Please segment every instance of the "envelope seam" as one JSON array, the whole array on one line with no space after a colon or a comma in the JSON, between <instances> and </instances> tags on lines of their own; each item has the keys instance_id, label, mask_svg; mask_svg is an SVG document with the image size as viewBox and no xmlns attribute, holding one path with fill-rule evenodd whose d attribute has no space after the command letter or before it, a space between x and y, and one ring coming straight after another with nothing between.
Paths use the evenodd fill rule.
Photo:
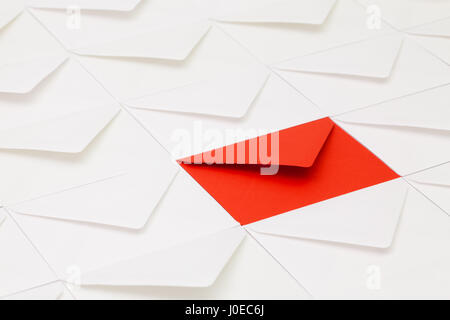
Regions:
<instances>
[{"instance_id":1,"label":"envelope seam","mask_svg":"<svg viewBox=\"0 0 450 320\"><path fill-rule=\"evenodd\" d=\"M425 51L429 54L431 55L446 65L449 66L450 64L438 55L436 54L432 51L423 45L418 41L414 37L414 35L408 35L409 39L409 40L414 42ZM450 39L447 40L450 41Z\"/></svg>"},{"instance_id":2,"label":"envelope seam","mask_svg":"<svg viewBox=\"0 0 450 320\"><path fill-rule=\"evenodd\" d=\"M407 179L403 177L401 178L407 183L416 191L424 197L430 202L433 204L439 209L446 215L449 217L450 217L450 213L449 213L440 206L423 192L415 186Z\"/></svg>"},{"instance_id":3,"label":"envelope seam","mask_svg":"<svg viewBox=\"0 0 450 320\"><path fill-rule=\"evenodd\" d=\"M282 268L299 286L301 288L305 291L310 298L315 299L315 298L307 288L289 271L272 253L257 239L249 232L248 227L243 226L244 229L247 233L264 251Z\"/></svg>"},{"instance_id":4,"label":"envelope seam","mask_svg":"<svg viewBox=\"0 0 450 320\"><path fill-rule=\"evenodd\" d=\"M60 280L58 275L52 266L38 248L22 227L11 213L7 208L4 208L8 216L13 222L19 230L20 231L22 235L31 246L33 249L39 256L49 269L50 272L52 273L56 280L54 282Z\"/></svg>"},{"instance_id":5,"label":"envelope seam","mask_svg":"<svg viewBox=\"0 0 450 320\"><path fill-rule=\"evenodd\" d=\"M450 81L433 87L428 88L415 92L411 93L401 96L389 99L383 101L368 105L360 107L347 111L341 113L337 113L329 116L333 119L347 114L351 114L353 112L364 110L368 108L374 107L383 104L401 99L412 96L427 92L433 90L445 87L450 85ZM335 119L339 121L341 120L337 119Z\"/></svg>"},{"instance_id":6,"label":"envelope seam","mask_svg":"<svg viewBox=\"0 0 450 320\"><path fill-rule=\"evenodd\" d=\"M50 282L32 287L9 294L0 298L0 300L7 299L16 295L22 294L34 290L46 287L54 284L61 283L67 291L69 291L65 285L63 281L59 280L55 280ZM62 293L58 294L57 300L62 296L64 292L60 292ZM70 293L72 296L74 298L71 292Z\"/></svg>"},{"instance_id":7,"label":"envelope seam","mask_svg":"<svg viewBox=\"0 0 450 320\"><path fill-rule=\"evenodd\" d=\"M213 25L218 29L220 30L233 41L252 57L255 61L266 68L267 68L270 73L270 75L274 75L276 76L287 85L296 92L312 104L321 115L325 115L322 109L308 97L286 80L280 75L269 65L263 62L249 49L229 33L224 29L215 21L212 21Z\"/></svg>"}]
</instances>

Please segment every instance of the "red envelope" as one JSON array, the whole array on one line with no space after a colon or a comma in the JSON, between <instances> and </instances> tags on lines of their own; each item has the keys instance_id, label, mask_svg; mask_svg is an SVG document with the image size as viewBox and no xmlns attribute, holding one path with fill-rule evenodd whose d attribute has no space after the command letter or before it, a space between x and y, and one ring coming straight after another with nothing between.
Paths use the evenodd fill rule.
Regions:
<instances>
[{"instance_id":1,"label":"red envelope","mask_svg":"<svg viewBox=\"0 0 450 320\"><path fill-rule=\"evenodd\" d=\"M377 184L398 178L398 175L373 154L327 117L325 118L280 131L275 135L263 136L180 160L180 165L234 218L243 225L251 223ZM261 175L261 169L270 165L279 166L275 175ZM278 151L279 157L273 157L270 151L274 145Z\"/></svg>"}]
</instances>

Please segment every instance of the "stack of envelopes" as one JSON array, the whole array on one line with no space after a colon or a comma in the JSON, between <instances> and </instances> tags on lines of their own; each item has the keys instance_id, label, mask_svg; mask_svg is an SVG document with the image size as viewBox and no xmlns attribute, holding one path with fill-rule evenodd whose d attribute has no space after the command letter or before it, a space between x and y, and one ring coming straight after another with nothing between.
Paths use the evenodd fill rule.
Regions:
<instances>
[{"instance_id":1,"label":"stack of envelopes","mask_svg":"<svg viewBox=\"0 0 450 320\"><path fill-rule=\"evenodd\" d=\"M2 0L0 7L0 299L337 299L450 298L450 11L450 0L108 0Z\"/></svg>"}]
</instances>

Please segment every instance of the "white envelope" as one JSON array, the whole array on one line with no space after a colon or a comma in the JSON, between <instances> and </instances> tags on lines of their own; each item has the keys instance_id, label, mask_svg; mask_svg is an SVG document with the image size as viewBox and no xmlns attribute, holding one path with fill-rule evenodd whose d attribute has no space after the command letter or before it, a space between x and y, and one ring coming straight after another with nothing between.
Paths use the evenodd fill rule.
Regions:
<instances>
[{"instance_id":1,"label":"white envelope","mask_svg":"<svg viewBox=\"0 0 450 320\"><path fill-rule=\"evenodd\" d=\"M222 5L218 7L214 16L221 24L219 25L264 63L271 64L320 51L337 46L375 36L392 30L381 21L373 26L369 24L369 18L363 6L353 0L237 0L221 1Z\"/></svg>"},{"instance_id":2,"label":"white envelope","mask_svg":"<svg viewBox=\"0 0 450 320\"><path fill-rule=\"evenodd\" d=\"M74 300L73 296L65 286L63 282L59 281L56 281L51 283L40 286L30 289L8 296L3 299L6 300L19 300L23 301L34 300Z\"/></svg>"},{"instance_id":3,"label":"white envelope","mask_svg":"<svg viewBox=\"0 0 450 320\"><path fill-rule=\"evenodd\" d=\"M191 102L189 106L178 105L172 106L172 110L187 109L197 106L197 112L202 112L207 108L210 113L220 112L237 118L246 112L249 102L260 90L266 79L268 71L258 63L238 44L222 31L203 18L194 17L183 10L170 9L161 1L145 1L134 10L133 17L121 17L105 11L91 13L87 11L82 17L85 25L80 32L70 32L62 23L65 14L59 10L41 10L33 11L65 45L69 49L82 56L81 61L86 67L119 101L124 102L150 96L185 87L185 95L202 100ZM213 97L217 98L215 105L204 105ZM235 104L237 98L245 100L246 104ZM158 100L154 100L150 107L158 108ZM181 20L176 17L185 12ZM129 22L132 18L136 18L136 22ZM116 32L112 32L115 28L121 29Z\"/></svg>"},{"instance_id":4,"label":"white envelope","mask_svg":"<svg viewBox=\"0 0 450 320\"><path fill-rule=\"evenodd\" d=\"M204 288L185 288L160 286L154 287L137 286L133 287L95 286L75 286L71 287L73 294L80 299L126 299L197 299L201 300L222 299L293 299L298 300L310 299L310 297L304 290L259 244L247 235L233 256L212 286Z\"/></svg>"},{"instance_id":5,"label":"white envelope","mask_svg":"<svg viewBox=\"0 0 450 320\"><path fill-rule=\"evenodd\" d=\"M398 99L336 117L334 120L347 131L380 158L389 166L402 176L432 167L450 161L450 111L448 107L448 102L450 98L450 86L441 87Z\"/></svg>"},{"instance_id":6,"label":"white envelope","mask_svg":"<svg viewBox=\"0 0 450 320\"><path fill-rule=\"evenodd\" d=\"M238 118L245 114L248 107L248 101L252 100L261 88L268 73L241 45L220 29L224 28L209 20L215 10L202 10L201 1L198 7L189 2L184 6L178 1L170 1L166 4L160 1L144 1L133 12L133 16L125 16L121 13L112 14L107 11L94 12L86 11L82 16L84 27L78 32L68 30L64 24L65 14L60 10L32 10L35 14L56 36L69 49L83 56L81 60L88 70L120 101L135 107L140 107L135 102L140 101L142 106L146 108L195 113L219 114ZM175 89L178 96L175 100L172 96L171 106L160 106L161 102L167 100L167 95L173 95ZM267 41L267 35L263 32L264 44L270 43L270 47L281 48L276 42ZM346 35L346 40L337 43L347 42L349 31L354 29L352 25L341 32ZM232 4L226 3L220 12L226 12ZM295 41L297 46L300 42L302 48L307 47L304 41ZM186 17L180 20L177 15L181 13ZM362 10L361 6L352 2L358 10ZM325 0L329 6L334 2ZM241 98L245 103L236 100ZM135 18L138 22L130 22ZM336 39L334 33L331 38Z\"/></svg>"},{"instance_id":7,"label":"white envelope","mask_svg":"<svg viewBox=\"0 0 450 320\"><path fill-rule=\"evenodd\" d=\"M225 101L235 100L236 105L245 106L246 113L239 117L230 116L218 109L215 113L206 109L200 110L193 104L200 99L211 106L223 104L223 100L216 95L207 95L199 99L197 94L187 98L183 90L173 90L164 94L128 102L131 112L151 131L154 136L172 155L176 159L221 147L227 145L318 119L323 117L322 113L309 101L276 75L268 73L267 78L259 92L253 91L253 99L248 99L248 92L225 99ZM174 106L173 101L180 101L185 106L195 106L180 112L165 112ZM160 111L145 108L153 99L158 100ZM227 110L225 105L223 110Z\"/></svg>"},{"instance_id":8,"label":"white envelope","mask_svg":"<svg viewBox=\"0 0 450 320\"><path fill-rule=\"evenodd\" d=\"M450 237L450 218L401 179L398 179L338 197L246 226L259 242L283 265L288 269L314 298L325 299L345 298L349 299L372 299L449 298L450 277L448 271L450 264L450 254L446 248Z\"/></svg>"},{"instance_id":9,"label":"white envelope","mask_svg":"<svg viewBox=\"0 0 450 320\"><path fill-rule=\"evenodd\" d=\"M24 12L11 19L8 25L3 26L0 30L0 93L28 93L34 89L44 78L52 72L63 62L67 55L63 49L33 17L26 12ZM0 4L0 12L4 4Z\"/></svg>"},{"instance_id":10,"label":"white envelope","mask_svg":"<svg viewBox=\"0 0 450 320\"><path fill-rule=\"evenodd\" d=\"M265 253L253 252L251 256L261 257L255 261L269 262L267 267L262 269L276 273L276 281L262 282L264 275L260 273L245 282L246 278L260 267L257 263L249 266L246 254L233 255L247 234L235 220L186 173L181 171L178 175L146 225L137 231L97 224L90 224L89 220L73 222L50 218L18 214L13 214L30 238L58 275L59 279L66 281L77 298L94 298L98 291L109 297L132 297L138 294L154 298L163 298L167 295L175 297L186 297L190 294L208 294L209 298L220 297L224 295L230 297L237 292L233 286L236 282L221 281L222 270L232 261L237 258L246 262L233 263L228 272L232 276L241 274L240 280L247 289L240 293L250 296L259 294L288 298L306 296L300 286ZM10 209L16 212L33 210L39 212L40 202L31 201ZM214 289L200 289L213 286ZM234 270L238 266L239 270Z\"/></svg>"},{"instance_id":11,"label":"white envelope","mask_svg":"<svg viewBox=\"0 0 450 320\"><path fill-rule=\"evenodd\" d=\"M415 187L424 194L439 207L449 214L450 214L450 202L449 198L450 192L450 164L446 163L437 167L414 174L407 177L407 180Z\"/></svg>"},{"instance_id":12,"label":"white envelope","mask_svg":"<svg viewBox=\"0 0 450 320\"><path fill-rule=\"evenodd\" d=\"M418 92L445 84L450 83L450 69L441 61L410 39L397 34L393 34L339 47L319 53L294 59L277 65L281 75L307 97L311 99L316 105L329 114L338 114Z\"/></svg>"},{"instance_id":13,"label":"white envelope","mask_svg":"<svg viewBox=\"0 0 450 320\"><path fill-rule=\"evenodd\" d=\"M84 286L71 287L73 294L80 299L135 299L208 299L293 299L297 300L310 299L310 297L298 283L255 241L247 235L238 249L212 286L205 288L153 287L142 287Z\"/></svg>"},{"instance_id":14,"label":"white envelope","mask_svg":"<svg viewBox=\"0 0 450 320\"><path fill-rule=\"evenodd\" d=\"M246 113L250 102L254 99L266 81L269 72L228 36L216 27L211 27L204 37L184 60L175 62L173 52L169 51L164 55L165 59L145 59L108 57L82 57L81 61L92 74L120 101L126 103L142 101L140 105L133 103L133 106L142 106L147 108L200 113L206 112L212 114L219 113L233 117L239 117ZM171 100L172 106L160 106L159 103L166 93L171 94L173 90L185 90L180 98ZM140 50L140 45L135 47L127 47L137 49L136 56ZM214 103L207 104L214 98ZM193 106L198 109L190 110Z\"/></svg>"},{"instance_id":15,"label":"white envelope","mask_svg":"<svg viewBox=\"0 0 450 320\"><path fill-rule=\"evenodd\" d=\"M440 0L436 1L424 0L357 0L361 3L367 7L367 8L372 7L371 14L380 14L381 18L397 29L401 30L421 25L439 20L450 16L450 1L446 0Z\"/></svg>"},{"instance_id":16,"label":"white envelope","mask_svg":"<svg viewBox=\"0 0 450 320\"><path fill-rule=\"evenodd\" d=\"M172 60L184 60L189 53L207 32L210 24L196 9L194 0L138 0L112 1L98 0L80 1L34 0L29 3L31 11L68 50L84 55L166 59L168 55Z\"/></svg>"},{"instance_id":17,"label":"white envelope","mask_svg":"<svg viewBox=\"0 0 450 320\"><path fill-rule=\"evenodd\" d=\"M431 52L435 54L445 62L450 65L450 18L440 21L407 30L407 32L413 35L416 35L415 40L417 41Z\"/></svg>"},{"instance_id":18,"label":"white envelope","mask_svg":"<svg viewBox=\"0 0 450 320\"><path fill-rule=\"evenodd\" d=\"M8 206L30 199L36 199L41 206L38 212L32 211L27 213L44 215L61 219L78 220L87 219L93 223L104 223L123 227L138 228L145 224L152 211L171 182L178 169L170 160L169 154L125 111L120 111L120 107L84 69L74 60L69 60L42 82L38 88L27 94L0 94L0 174L2 178L0 185L0 196L3 203ZM132 214L123 210L129 209Z\"/></svg>"},{"instance_id":19,"label":"white envelope","mask_svg":"<svg viewBox=\"0 0 450 320\"><path fill-rule=\"evenodd\" d=\"M15 221L7 214L5 210L0 208L0 298L2 298L21 291L48 283L56 280L55 275L33 246L18 227Z\"/></svg>"},{"instance_id":20,"label":"white envelope","mask_svg":"<svg viewBox=\"0 0 450 320\"><path fill-rule=\"evenodd\" d=\"M217 27L212 26L200 41L194 40L187 48L195 48L183 61L174 61L174 53L170 50L156 60L151 54L144 60L141 55L142 40L126 46L130 53L125 58L112 47L102 47L101 51L91 52L95 57L81 57L82 63L117 99L130 108L160 142L171 152L178 141L171 142L172 135L188 129L188 134L192 134L194 123L213 125L221 130L227 128L236 129L240 128L257 130L252 136L260 135L259 129L269 130L282 129L322 117L313 105L265 67L257 62L237 43ZM176 156L184 156L205 148L223 145L223 140L215 143L191 149L181 154L175 152ZM151 4L144 3L136 9L144 15L152 8ZM47 21L47 16L58 14L54 12L45 12L46 20L43 11L38 14L43 21ZM100 17L106 17L107 13L101 12ZM100 49L90 46L86 50ZM168 33L161 32L160 37ZM241 137L231 142L244 139Z\"/></svg>"}]
</instances>

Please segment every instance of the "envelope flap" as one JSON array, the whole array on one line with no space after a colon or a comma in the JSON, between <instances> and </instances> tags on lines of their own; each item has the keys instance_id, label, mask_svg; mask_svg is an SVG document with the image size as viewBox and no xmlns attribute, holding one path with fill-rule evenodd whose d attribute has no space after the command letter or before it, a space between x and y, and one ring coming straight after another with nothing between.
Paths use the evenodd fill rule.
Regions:
<instances>
[{"instance_id":1,"label":"envelope flap","mask_svg":"<svg viewBox=\"0 0 450 320\"><path fill-rule=\"evenodd\" d=\"M450 96L450 86L439 88L414 95L401 98L396 100L353 112L337 117L337 120L345 123L352 124L379 126L383 126L395 128L411 128L446 131L450 131L450 110L448 107L448 100ZM435 101L431 105L430 101Z\"/></svg>"},{"instance_id":2,"label":"envelope flap","mask_svg":"<svg viewBox=\"0 0 450 320\"><path fill-rule=\"evenodd\" d=\"M81 285L148 286L191 287L209 287L214 283L246 235L245 231L240 227L224 230L224 231L175 246L132 259L120 262L83 274Z\"/></svg>"},{"instance_id":3,"label":"envelope flap","mask_svg":"<svg viewBox=\"0 0 450 320\"><path fill-rule=\"evenodd\" d=\"M10 206L11 210L19 214L92 224L106 225L138 230L144 226L163 195L171 183L178 169L169 162L166 167L162 168L157 172L146 170L146 168L139 167L127 172L119 172L112 176L100 177L95 180L87 181L81 185L71 187L21 203Z\"/></svg>"},{"instance_id":4,"label":"envelope flap","mask_svg":"<svg viewBox=\"0 0 450 320\"><path fill-rule=\"evenodd\" d=\"M247 227L255 232L284 237L316 240L382 248L386 248L391 245L408 191L407 185L401 178L392 181L380 184L327 200L299 209L251 224Z\"/></svg>"},{"instance_id":5,"label":"envelope flap","mask_svg":"<svg viewBox=\"0 0 450 320\"><path fill-rule=\"evenodd\" d=\"M22 0L3 0L0 4L0 29L7 25L10 22L23 11L24 7Z\"/></svg>"},{"instance_id":6,"label":"envelope flap","mask_svg":"<svg viewBox=\"0 0 450 320\"><path fill-rule=\"evenodd\" d=\"M58 9L66 9L74 7L86 10L113 11L130 11L134 10L137 5L142 1L140 0L28 0L27 6L35 8Z\"/></svg>"},{"instance_id":7,"label":"envelope flap","mask_svg":"<svg viewBox=\"0 0 450 320\"><path fill-rule=\"evenodd\" d=\"M0 93L8 93L25 94L31 92L35 87L52 73L67 60L67 56L63 55L54 56L40 57L32 60L24 61L18 61L14 63L0 66Z\"/></svg>"},{"instance_id":8,"label":"envelope flap","mask_svg":"<svg viewBox=\"0 0 450 320\"><path fill-rule=\"evenodd\" d=\"M258 23L285 23L308 24L318 25L323 24L331 11L336 1L337 0L283 0L261 4L255 4L254 7L248 10L237 10L233 13L222 17L219 16L215 18L220 21L231 22Z\"/></svg>"},{"instance_id":9,"label":"envelope flap","mask_svg":"<svg viewBox=\"0 0 450 320\"><path fill-rule=\"evenodd\" d=\"M403 40L401 36L397 35L391 35L338 47L322 52L286 61L276 65L278 69L289 71L305 72L325 74L345 75L375 78L387 78L391 75L401 48Z\"/></svg>"},{"instance_id":10,"label":"envelope flap","mask_svg":"<svg viewBox=\"0 0 450 320\"><path fill-rule=\"evenodd\" d=\"M236 118L240 118L244 116L256 98L263 88L270 74L268 70L263 66L248 69L226 75L223 75L217 78L172 89L135 99L126 102L127 106L135 108L178 112L211 115Z\"/></svg>"},{"instance_id":11,"label":"envelope flap","mask_svg":"<svg viewBox=\"0 0 450 320\"><path fill-rule=\"evenodd\" d=\"M409 31L409 33L419 35L428 36L441 37L450 38L450 19L445 19L433 23L414 28Z\"/></svg>"},{"instance_id":12,"label":"envelope flap","mask_svg":"<svg viewBox=\"0 0 450 320\"><path fill-rule=\"evenodd\" d=\"M306 167L311 167L314 163L318 155L325 143L335 124L328 117L305 124L283 130L263 136L217 149L180 160L180 162L187 164L223 164L272 165ZM270 155L270 162L264 159L265 155ZM241 154L240 150L246 152Z\"/></svg>"},{"instance_id":13,"label":"envelope flap","mask_svg":"<svg viewBox=\"0 0 450 320\"><path fill-rule=\"evenodd\" d=\"M144 58L172 60L180 61L185 60L210 29L210 23L207 21L199 21L175 26L164 26L152 29L135 35L105 43L94 44L81 48L74 49L73 52L81 55L111 57Z\"/></svg>"},{"instance_id":14,"label":"envelope flap","mask_svg":"<svg viewBox=\"0 0 450 320\"><path fill-rule=\"evenodd\" d=\"M61 117L49 119L34 123L30 123L17 127L5 130L0 130L0 149L33 150L67 153L81 153L91 142L113 119L119 113L119 106L109 106L98 107L85 109L79 112Z\"/></svg>"}]
</instances>

